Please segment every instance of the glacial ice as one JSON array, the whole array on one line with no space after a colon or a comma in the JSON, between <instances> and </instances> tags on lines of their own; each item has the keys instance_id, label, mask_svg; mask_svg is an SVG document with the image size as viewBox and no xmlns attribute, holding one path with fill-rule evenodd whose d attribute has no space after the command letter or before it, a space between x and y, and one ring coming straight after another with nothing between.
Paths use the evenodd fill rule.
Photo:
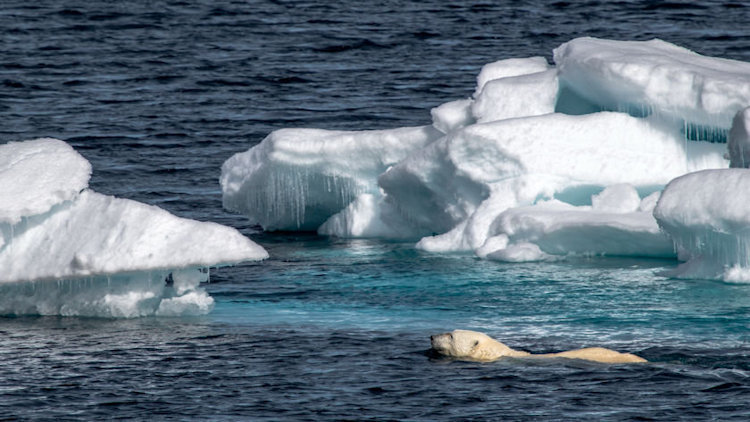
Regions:
<instances>
[{"instance_id":1,"label":"glacial ice","mask_svg":"<svg viewBox=\"0 0 750 422\"><path fill-rule=\"evenodd\" d=\"M487 83L494 80L534 74L552 69L545 58L540 56L527 58L515 58L499 60L495 62L484 65L477 77L477 84L474 96L475 98L479 96Z\"/></svg>"},{"instance_id":2,"label":"glacial ice","mask_svg":"<svg viewBox=\"0 0 750 422\"><path fill-rule=\"evenodd\" d=\"M198 284L208 277L203 268L267 258L265 250L233 229L218 224L179 218L157 207L100 194L87 189L91 168L89 163L64 142L48 138L0 145L0 216L0 269L0 314L36 314L110 316L176 315L186 313L204 313L210 311L213 300Z\"/></svg>"},{"instance_id":3,"label":"glacial ice","mask_svg":"<svg viewBox=\"0 0 750 422\"><path fill-rule=\"evenodd\" d=\"M433 127L446 134L476 122L472 114L472 109L473 99L463 99L444 103L430 110L433 122Z\"/></svg>"},{"instance_id":4,"label":"glacial ice","mask_svg":"<svg viewBox=\"0 0 750 422\"><path fill-rule=\"evenodd\" d=\"M723 254L705 252L696 244L720 237L737 242L745 235L713 229L710 220L695 228L678 221L686 211L673 208L674 215L665 211L668 203L691 202L689 188L666 194L653 215L661 190L673 179L701 170L748 166L750 153L750 63L703 56L660 40L638 42L577 38L554 49L554 66L541 57L504 59L482 67L473 96L441 104L431 110L432 127L342 133L309 129L288 129L272 133L262 143L229 159L221 169L225 207L244 213L267 229L310 230L339 237L377 237L389 239L419 239L415 246L433 252L471 251L481 257L509 261L538 260L573 254L673 257L719 261L736 269L748 264L743 260L726 260ZM695 179L691 183L723 183L719 175L706 182ZM379 158L387 149L392 152L389 160ZM695 204L697 216L701 206L711 205L706 201Z\"/></svg>"}]
</instances>

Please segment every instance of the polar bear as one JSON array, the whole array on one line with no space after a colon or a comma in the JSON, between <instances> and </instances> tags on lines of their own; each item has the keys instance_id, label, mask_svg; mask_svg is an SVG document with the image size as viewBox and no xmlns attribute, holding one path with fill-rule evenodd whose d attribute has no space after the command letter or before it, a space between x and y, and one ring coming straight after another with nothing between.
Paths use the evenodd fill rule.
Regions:
<instances>
[{"instance_id":1,"label":"polar bear","mask_svg":"<svg viewBox=\"0 0 750 422\"><path fill-rule=\"evenodd\" d=\"M557 357L586 360L607 363L624 363L647 362L646 360L633 354L617 352L606 348L596 347L580 349L556 353L532 355L528 352L515 350L483 333L466 330L454 330L453 332L434 335L431 336L431 344L433 349L442 355L467 360L485 362L489 362L505 357L553 358Z\"/></svg>"}]
</instances>

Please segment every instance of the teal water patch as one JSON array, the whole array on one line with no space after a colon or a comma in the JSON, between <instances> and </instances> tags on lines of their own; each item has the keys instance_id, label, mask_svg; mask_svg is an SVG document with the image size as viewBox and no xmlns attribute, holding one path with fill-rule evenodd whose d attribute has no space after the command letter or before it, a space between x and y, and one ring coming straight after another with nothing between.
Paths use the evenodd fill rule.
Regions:
<instances>
[{"instance_id":1,"label":"teal water patch","mask_svg":"<svg viewBox=\"0 0 750 422\"><path fill-rule=\"evenodd\" d=\"M209 284L208 289L217 302L211 318L245 324L302 326L311 325L330 329L347 328L425 333L467 328L486 332L496 337L544 347L598 345L647 348L668 344L673 346L701 342L731 348L750 340L750 331L744 323L750 315L748 286L705 281L674 280L658 275L677 264L670 260L611 258L571 258L556 262L506 264L481 260L469 255L440 255L415 251L411 245L371 241L313 240L283 248L271 247L273 259L263 264L232 276L232 281Z\"/></svg>"}]
</instances>

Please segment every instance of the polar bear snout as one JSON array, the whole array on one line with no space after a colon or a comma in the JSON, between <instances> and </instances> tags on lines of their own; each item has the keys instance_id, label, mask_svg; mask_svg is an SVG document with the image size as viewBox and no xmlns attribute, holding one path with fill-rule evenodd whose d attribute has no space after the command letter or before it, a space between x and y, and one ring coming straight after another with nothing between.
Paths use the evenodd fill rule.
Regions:
<instances>
[{"instance_id":1,"label":"polar bear snout","mask_svg":"<svg viewBox=\"0 0 750 422\"><path fill-rule=\"evenodd\" d=\"M441 334L430 335L431 346L433 349L443 354L447 354L451 348L452 338L452 333L443 333Z\"/></svg>"}]
</instances>

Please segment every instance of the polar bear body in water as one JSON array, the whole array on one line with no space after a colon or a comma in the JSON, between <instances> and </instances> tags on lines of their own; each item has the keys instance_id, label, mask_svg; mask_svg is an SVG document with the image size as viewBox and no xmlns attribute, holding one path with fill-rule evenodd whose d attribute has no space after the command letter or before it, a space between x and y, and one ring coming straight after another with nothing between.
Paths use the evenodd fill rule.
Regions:
<instances>
[{"instance_id":1,"label":"polar bear body in water","mask_svg":"<svg viewBox=\"0 0 750 422\"><path fill-rule=\"evenodd\" d=\"M431 343L434 350L443 355L460 359L484 362L489 362L505 357L554 358L568 358L607 363L624 363L647 362L646 360L633 354L617 352L609 349L598 347L587 348L548 354L532 354L528 352L515 350L483 333L466 330L454 330L453 332L440 334L431 336Z\"/></svg>"}]
</instances>

